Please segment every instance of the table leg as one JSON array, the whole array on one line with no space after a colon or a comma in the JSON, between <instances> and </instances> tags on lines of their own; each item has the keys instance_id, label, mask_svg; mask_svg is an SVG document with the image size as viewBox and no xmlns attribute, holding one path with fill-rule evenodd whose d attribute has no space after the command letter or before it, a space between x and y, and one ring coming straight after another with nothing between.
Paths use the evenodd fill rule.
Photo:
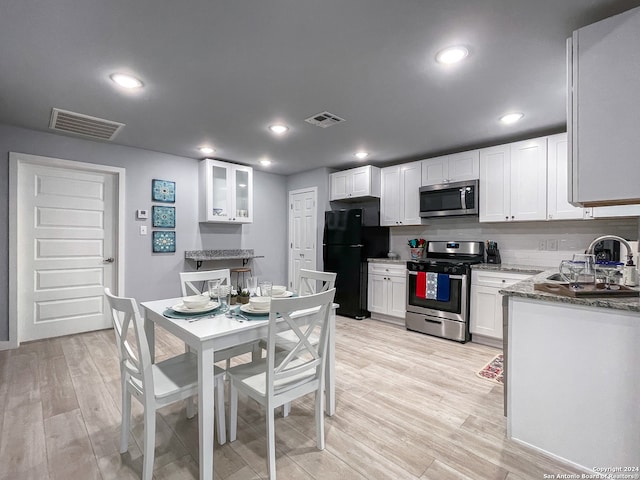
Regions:
<instances>
[{"instance_id":1,"label":"table leg","mask_svg":"<svg viewBox=\"0 0 640 480\"><path fill-rule=\"evenodd\" d=\"M145 335L146 335L149 348L150 356L152 363L155 363L155 323L149 319L147 314L145 310L145 318L144 325Z\"/></svg>"},{"instance_id":2,"label":"table leg","mask_svg":"<svg viewBox=\"0 0 640 480\"><path fill-rule=\"evenodd\" d=\"M326 413L330 416L334 416L336 407L335 400L335 335L335 309L332 308L329 317L329 334L327 355L328 353L325 376Z\"/></svg>"},{"instance_id":3,"label":"table leg","mask_svg":"<svg viewBox=\"0 0 640 480\"><path fill-rule=\"evenodd\" d=\"M214 355L212 349L199 349L198 354L198 413L199 435L199 456L200 480L213 480L214 418ZM224 406L219 406L219 408L224 408Z\"/></svg>"}]
</instances>

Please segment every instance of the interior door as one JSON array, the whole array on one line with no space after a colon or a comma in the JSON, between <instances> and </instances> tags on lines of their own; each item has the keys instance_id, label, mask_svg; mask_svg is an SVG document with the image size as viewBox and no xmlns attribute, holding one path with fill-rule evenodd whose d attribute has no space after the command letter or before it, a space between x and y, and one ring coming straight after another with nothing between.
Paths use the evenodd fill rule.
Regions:
<instances>
[{"instance_id":1,"label":"interior door","mask_svg":"<svg viewBox=\"0 0 640 480\"><path fill-rule=\"evenodd\" d=\"M289 287L294 291L298 291L299 272L301 268L315 270L317 266L317 251L316 247L317 233L317 191L315 187L310 189L291 191L289 195L289 236L290 240L289 257Z\"/></svg>"},{"instance_id":2,"label":"interior door","mask_svg":"<svg viewBox=\"0 0 640 480\"><path fill-rule=\"evenodd\" d=\"M48 166L21 162L18 171L17 208L17 313L20 342L112 327L106 307L103 291L106 286L117 292L117 268L118 223L117 219L118 183L114 173Z\"/></svg>"}]
</instances>

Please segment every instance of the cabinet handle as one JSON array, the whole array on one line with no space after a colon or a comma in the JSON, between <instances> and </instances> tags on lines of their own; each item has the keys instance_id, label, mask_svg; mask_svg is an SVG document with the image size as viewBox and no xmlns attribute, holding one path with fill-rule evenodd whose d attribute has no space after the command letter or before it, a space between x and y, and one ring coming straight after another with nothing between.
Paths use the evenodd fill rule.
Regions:
<instances>
[{"instance_id":1,"label":"cabinet handle","mask_svg":"<svg viewBox=\"0 0 640 480\"><path fill-rule=\"evenodd\" d=\"M500 280L503 282L501 283L505 283L506 280L504 279Z\"/></svg>"},{"instance_id":2,"label":"cabinet handle","mask_svg":"<svg viewBox=\"0 0 640 480\"><path fill-rule=\"evenodd\" d=\"M512 215L511 218L512 219L516 218Z\"/></svg>"},{"instance_id":3,"label":"cabinet handle","mask_svg":"<svg viewBox=\"0 0 640 480\"><path fill-rule=\"evenodd\" d=\"M505 216L505 220L508 220L510 218L507 216Z\"/></svg>"}]
</instances>

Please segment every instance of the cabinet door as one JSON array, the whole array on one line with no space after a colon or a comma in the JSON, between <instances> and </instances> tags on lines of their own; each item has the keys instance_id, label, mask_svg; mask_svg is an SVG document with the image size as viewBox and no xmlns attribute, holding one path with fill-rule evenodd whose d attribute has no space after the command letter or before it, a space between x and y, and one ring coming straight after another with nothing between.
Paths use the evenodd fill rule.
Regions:
<instances>
[{"instance_id":1,"label":"cabinet door","mask_svg":"<svg viewBox=\"0 0 640 480\"><path fill-rule=\"evenodd\" d=\"M501 145L480 150L480 171L479 194L479 222L503 222L510 219L510 201L511 195L510 170L511 150L509 145Z\"/></svg>"},{"instance_id":2,"label":"cabinet door","mask_svg":"<svg viewBox=\"0 0 640 480\"><path fill-rule=\"evenodd\" d=\"M388 293L388 315L389 315L401 318L405 318L406 308L406 280L405 276L393 276L387 277Z\"/></svg>"},{"instance_id":3,"label":"cabinet door","mask_svg":"<svg viewBox=\"0 0 640 480\"><path fill-rule=\"evenodd\" d=\"M381 189L380 212L380 222L381 226L397 226L400 218L400 166L385 167L381 171Z\"/></svg>"},{"instance_id":4,"label":"cabinet door","mask_svg":"<svg viewBox=\"0 0 640 480\"><path fill-rule=\"evenodd\" d=\"M421 177L421 184L422 186L446 183L448 176L448 156L439 157L422 160Z\"/></svg>"},{"instance_id":5,"label":"cabinet door","mask_svg":"<svg viewBox=\"0 0 640 480\"><path fill-rule=\"evenodd\" d=\"M580 219L584 217L584 209L579 207L575 207L568 202L568 140L566 132L548 137L547 150L548 186L548 192L547 219L551 220L574 219Z\"/></svg>"},{"instance_id":6,"label":"cabinet door","mask_svg":"<svg viewBox=\"0 0 640 480\"><path fill-rule=\"evenodd\" d=\"M517 221L546 220L547 190L547 145L546 137L511 144L511 200L510 219Z\"/></svg>"},{"instance_id":7,"label":"cabinet door","mask_svg":"<svg viewBox=\"0 0 640 480\"><path fill-rule=\"evenodd\" d=\"M371 194L371 168L368 166L350 170L350 180L351 186L349 196L356 197L367 196Z\"/></svg>"},{"instance_id":8,"label":"cabinet door","mask_svg":"<svg viewBox=\"0 0 640 480\"><path fill-rule=\"evenodd\" d=\"M331 174L330 176L331 192L330 199L335 200L342 199L347 197L349 193L349 185L350 177L348 171L344 171Z\"/></svg>"},{"instance_id":9,"label":"cabinet door","mask_svg":"<svg viewBox=\"0 0 640 480\"><path fill-rule=\"evenodd\" d=\"M471 307L470 332L480 335L496 338L502 338L502 317L501 296L496 288L473 285L471 287Z\"/></svg>"},{"instance_id":10,"label":"cabinet door","mask_svg":"<svg viewBox=\"0 0 640 480\"><path fill-rule=\"evenodd\" d=\"M579 203L622 200L629 204L638 202L640 195L638 180L640 176L640 163L638 159L638 126L640 122L640 96L638 92L638 79L640 75L640 57L635 54L621 60L619 54L631 48L636 49L640 39L640 7L628 11L574 31L568 54L570 78L568 92L570 103L568 123L571 141L572 181L572 201Z\"/></svg>"},{"instance_id":11,"label":"cabinet door","mask_svg":"<svg viewBox=\"0 0 640 480\"><path fill-rule=\"evenodd\" d=\"M594 218L602 218L625 217L635 217L640 216L640 205L622 205L618 206L596 207L591 208L591 216Z\"/></svg>"},{"instance_id":12,"label":"cabinet door","mask_svg":"<svg viewBox=\"0 0 640 480\"><path fill-rule=\"evenodd\" d=\"M401 225L421 225L421 218L419 214L420 207L419 194L419 188L421 185L421 162L413 162L400 166L400 189L398 199L400 203L399 214L399 221Z\"/></svg>"},{"instance_id":13,"label":"cabinet door","mask_svg":"<svg viewBox=\"0 0 640 480\"><path fill-rule=\"evenodd\" d=\"M466 180L479 179L479 149L470 151L453 154L448 156L448 174L447 178L449 182L454 182Z\"/></svg>"},{"instance_id":14,"label":"cabinet door","mask_svg":"<svg viewBox=\"0 0 640 480\"><path fill-rule=\"evenodd\" d=\"M387 281L385 280L386 276L374 274L376 275L369 275L368 284L368 309L370 312L383 313L387 313L388 306L387 295Z\"/></svg>"},{"instance_id":15,"label":"cabinet door","mask_svg":"<svg viewBox=\"0 0 640 480\"><path fill-rule=\"evenodd\" d=\"M232 218L235 223L251 223L253 218L253 191L252 168L239 166L233 168L233 176L234 180L233 189L233 204L235 207Z\"/></svg>"}]
</instances>

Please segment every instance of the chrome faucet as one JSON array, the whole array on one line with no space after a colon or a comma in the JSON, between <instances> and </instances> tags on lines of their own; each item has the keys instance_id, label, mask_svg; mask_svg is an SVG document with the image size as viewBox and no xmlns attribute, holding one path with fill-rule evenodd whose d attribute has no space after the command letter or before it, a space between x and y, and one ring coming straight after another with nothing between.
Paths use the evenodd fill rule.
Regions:
<instances>
[{"instance_id":1,"label":"chrome faucet","mask_svg":"<svg viewBox=\"0 0 640 480\"><path fill-rule=\"evenodd\" d=\"M614 235L604 235L594 239L590 244L587 249L585 253L589 254L593 254L594 252L595 245L600 242L606 240L617 240L625 246L627 250L627 264L633 264L633 251L631 246L628 241L621 237Z\"/></svg>"}]
</instances>

